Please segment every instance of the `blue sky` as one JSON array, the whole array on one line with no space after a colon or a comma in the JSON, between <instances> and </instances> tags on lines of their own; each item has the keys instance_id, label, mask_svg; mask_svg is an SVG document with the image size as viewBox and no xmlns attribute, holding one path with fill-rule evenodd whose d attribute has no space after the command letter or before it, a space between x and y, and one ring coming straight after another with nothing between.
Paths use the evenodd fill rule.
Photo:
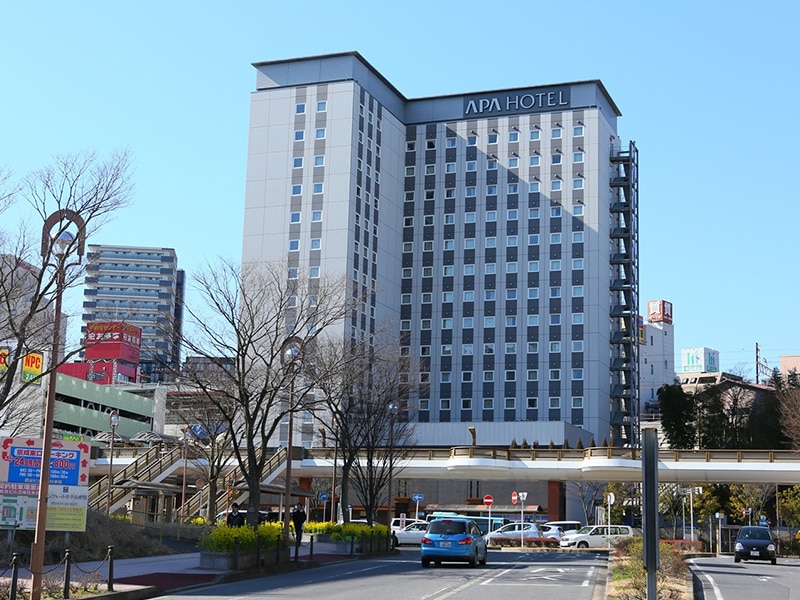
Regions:
<instances>
[{"instance_id":1,"label":"blue sky","mask_svg":"<svg viewBox=\"0 0 800 600\"><path fill-rule=\"evenodd\" d=\"M797 114L800 5L783 0L646 3L636 2L440 1L389 3L370 1L317 2L137 0L5 2L0 37L0 164L20 175L47 164L54 154L92 150L104 155L115 148L132 151L136 191L131 205L89 242L173 247L189 276L215 257L240 257L249 101L255 82L254 62L356 50L409 98L600 78L623 113L618 129L623 140L635 140L640 152L641 310L647 300L663 298L674 302L676 348L704 346L720 350L723 370L738 369L753 378L756 342L772 367L781 355L800 354L800 322L794 313L800 282L796 274L800 209L796 190L790 187L794 145L800 137ZM79 313L80 298L74 299L73 311Z\"/></svg>"}]
</instances>

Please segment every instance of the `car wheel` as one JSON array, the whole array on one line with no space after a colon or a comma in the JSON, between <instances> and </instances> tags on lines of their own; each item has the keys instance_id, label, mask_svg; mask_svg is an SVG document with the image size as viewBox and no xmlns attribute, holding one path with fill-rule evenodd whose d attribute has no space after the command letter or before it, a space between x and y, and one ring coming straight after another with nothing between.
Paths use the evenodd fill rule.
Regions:
<instances>
[{"instance_id":1,"label":"car wheel","mask_svg":"<svg viewBox=\"0 0 800 600\"><path fill-rule=\"evenodd\" d=\"M739 563L741 562L741 558L739 556L735 556L734 561L735 563Z\"/></svg>"},{"instance_id":2,"label":"car wheel","mask_svg":"<svg viewBox=\"0 0 800 600\"><path fill-rule=\"evenodd\" d=\"M488 550L486 550L484 554L484 556L482 560L479 560L479 564L482 565L486 565L488 560Z\"/></svg>"},{"instance_id":3,"label":"car wheel","mask_svg":"<svg viewBox=\"0 0 800 600\"><path fill-rule=\"evenodd\" d=\"M776 565L777 563L777 559L772 557L771 562L772 565Z\"/></svg>"},{"instance_id":4,"label":"car wheel","mask_svg":"<svg viewBox=\"0 0 800 600\"><path fill-rule=\"evenodd\" d=\"M470 557L469 564L470 568L474 568L477 566L478 560L477 553L477 549L471 558Z\"/></svg>"},{"instance_id":5,"label":"car wheel","mask_svg":"<svg viewBox=\"0 0 800 600\"><path fill-rule=\"evenodd\" d=\"M429 568L430 566L430 560L428 559L421 559L421 563L423 568Z\"/></svg>"},{"instance_id":6,"label":"car wheel","mask_svg":"<svg viewBox=\"0 0 800 600\"><path fill-rule=\"evenodd\" d=\"M582 549L588 548L588 543L584 541L582 541L577 544L578 549L579 548L583 548Z\"/></svg>"},{"instance_id":7,"label":"car wheel","mask_svg":"<svg viewBox=\"0 0 800 600\"><path fill-rule=\"evenodd\" d=\"M441 560L436 560L435 563L436 566L439 567L441 566L442 562Z\"/></svg>"},{"instance_id":8,"label":"car wheel","mask_svg":"<svg viewBox=\"0 0 800 600\"><path fill-rule=\"evenodd\" d=\"M393 549L399 547L400 545L398 540L396 536L394 534L392 537L392 547Z\"/></svg>"}]
</instances>

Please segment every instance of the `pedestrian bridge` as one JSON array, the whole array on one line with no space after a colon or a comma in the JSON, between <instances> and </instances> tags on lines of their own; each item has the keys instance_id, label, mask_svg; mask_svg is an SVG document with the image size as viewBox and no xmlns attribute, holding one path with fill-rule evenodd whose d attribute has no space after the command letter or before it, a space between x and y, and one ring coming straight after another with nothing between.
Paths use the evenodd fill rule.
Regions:
<instances>
[{"instance_id":1,"label":"pedestrian bridge","mask_svg":"<svg viewBox=\"0 0 800 600\"><path fill-rule=\"evenodd\" d=\"M396 476L406 479L463 479L537 481L609 481L632 482L642 480L642 452L639 448L593 447L585 449L555 449L545 448L515 449L478 446L459 446L450 448L395 448L393 462ZM741 450L660 450L658 456L658 482L691 483L763 483L800 484L800 452L791 451ZM330 447L305 449L300 459L295 449L292 471L296 477L331 477L336 451Z\"/></svg>"}]
</instances>

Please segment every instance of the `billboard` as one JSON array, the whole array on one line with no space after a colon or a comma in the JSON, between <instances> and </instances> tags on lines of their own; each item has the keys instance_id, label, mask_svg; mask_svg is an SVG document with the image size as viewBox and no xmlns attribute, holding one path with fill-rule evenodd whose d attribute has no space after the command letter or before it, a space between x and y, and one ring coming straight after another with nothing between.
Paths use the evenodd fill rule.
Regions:
<instances>
[{"instance_id":1,"label":"billboard","mask_svg":"<svg viewBox=\"0 0 800 600\"><path fill-rule=\"evenodd\" d=\"M673 324L673 310L672 303L665 300L653 300L647 302L647 320L652 323L657 322L663 322L669 324Z\"/></svg>"},{"instance_id":2,"label":"billboard","mask_svg":"<svg viewBox=\"0 0 800 600\"><path fill-rule=\"evenodd\" d=\"M35 385L41 385L41 377L43 370L44 357L43 354L31 352L25 355L23 359L23 364L21 373L21 377L24 382L35 381Z\"/></svg>"},{"instance_id":3,"label":"billboard","mask_svg":"<svg viewBox=\"0 0 800 600\"><path fill-rule=\"evenodd\" d=\"M715 373L720 371L719 362L719 351L703 347L697 347L695 348L686 348L681 350L681 372L685 373L700 372Z\"/></svg>"},{"instance_id":4,"label":"billboard","mask_svg":"<svg viewBox=\"0 0 800 600\"><path fill-rule=\"evenodd\" d=\"M139 365L140 355L141 337L142 331L140 327L120 322L90 322L86 324L85 346L84 359L89 360L120 360Z\"/></svg>"},{"instance_id":5,"label":"billboard","mask_svg":"<svg viewBox=\"0 0 800 600\"><path fill-rule=\"evenodd\" d=\"M8 359L10 352L10 348L6 347L2 347L0 350L0 376L7 372L8 368Z\"/></svg>"}]
</instances>

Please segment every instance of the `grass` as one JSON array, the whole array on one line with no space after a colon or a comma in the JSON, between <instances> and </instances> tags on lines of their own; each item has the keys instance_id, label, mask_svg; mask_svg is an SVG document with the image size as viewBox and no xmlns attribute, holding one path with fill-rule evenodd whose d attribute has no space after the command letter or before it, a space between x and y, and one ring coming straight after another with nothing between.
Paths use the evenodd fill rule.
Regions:
<instances>
[{"instance_id":1,"label":"grass","mask_svg":"<svg viewBox=\"0 0 800 600\"><path fill-rule=\"evenodd\" d=\"M647 576L643 561L643 537L623 539L614 549L612 568L612 576L609 582L608 598L616 600L647 600ZM656 577L657 597L661 600L693 600L691 574L680 553L673 545L662 542L659 546L659 567Z\"/></svg>"}]
</instances>

